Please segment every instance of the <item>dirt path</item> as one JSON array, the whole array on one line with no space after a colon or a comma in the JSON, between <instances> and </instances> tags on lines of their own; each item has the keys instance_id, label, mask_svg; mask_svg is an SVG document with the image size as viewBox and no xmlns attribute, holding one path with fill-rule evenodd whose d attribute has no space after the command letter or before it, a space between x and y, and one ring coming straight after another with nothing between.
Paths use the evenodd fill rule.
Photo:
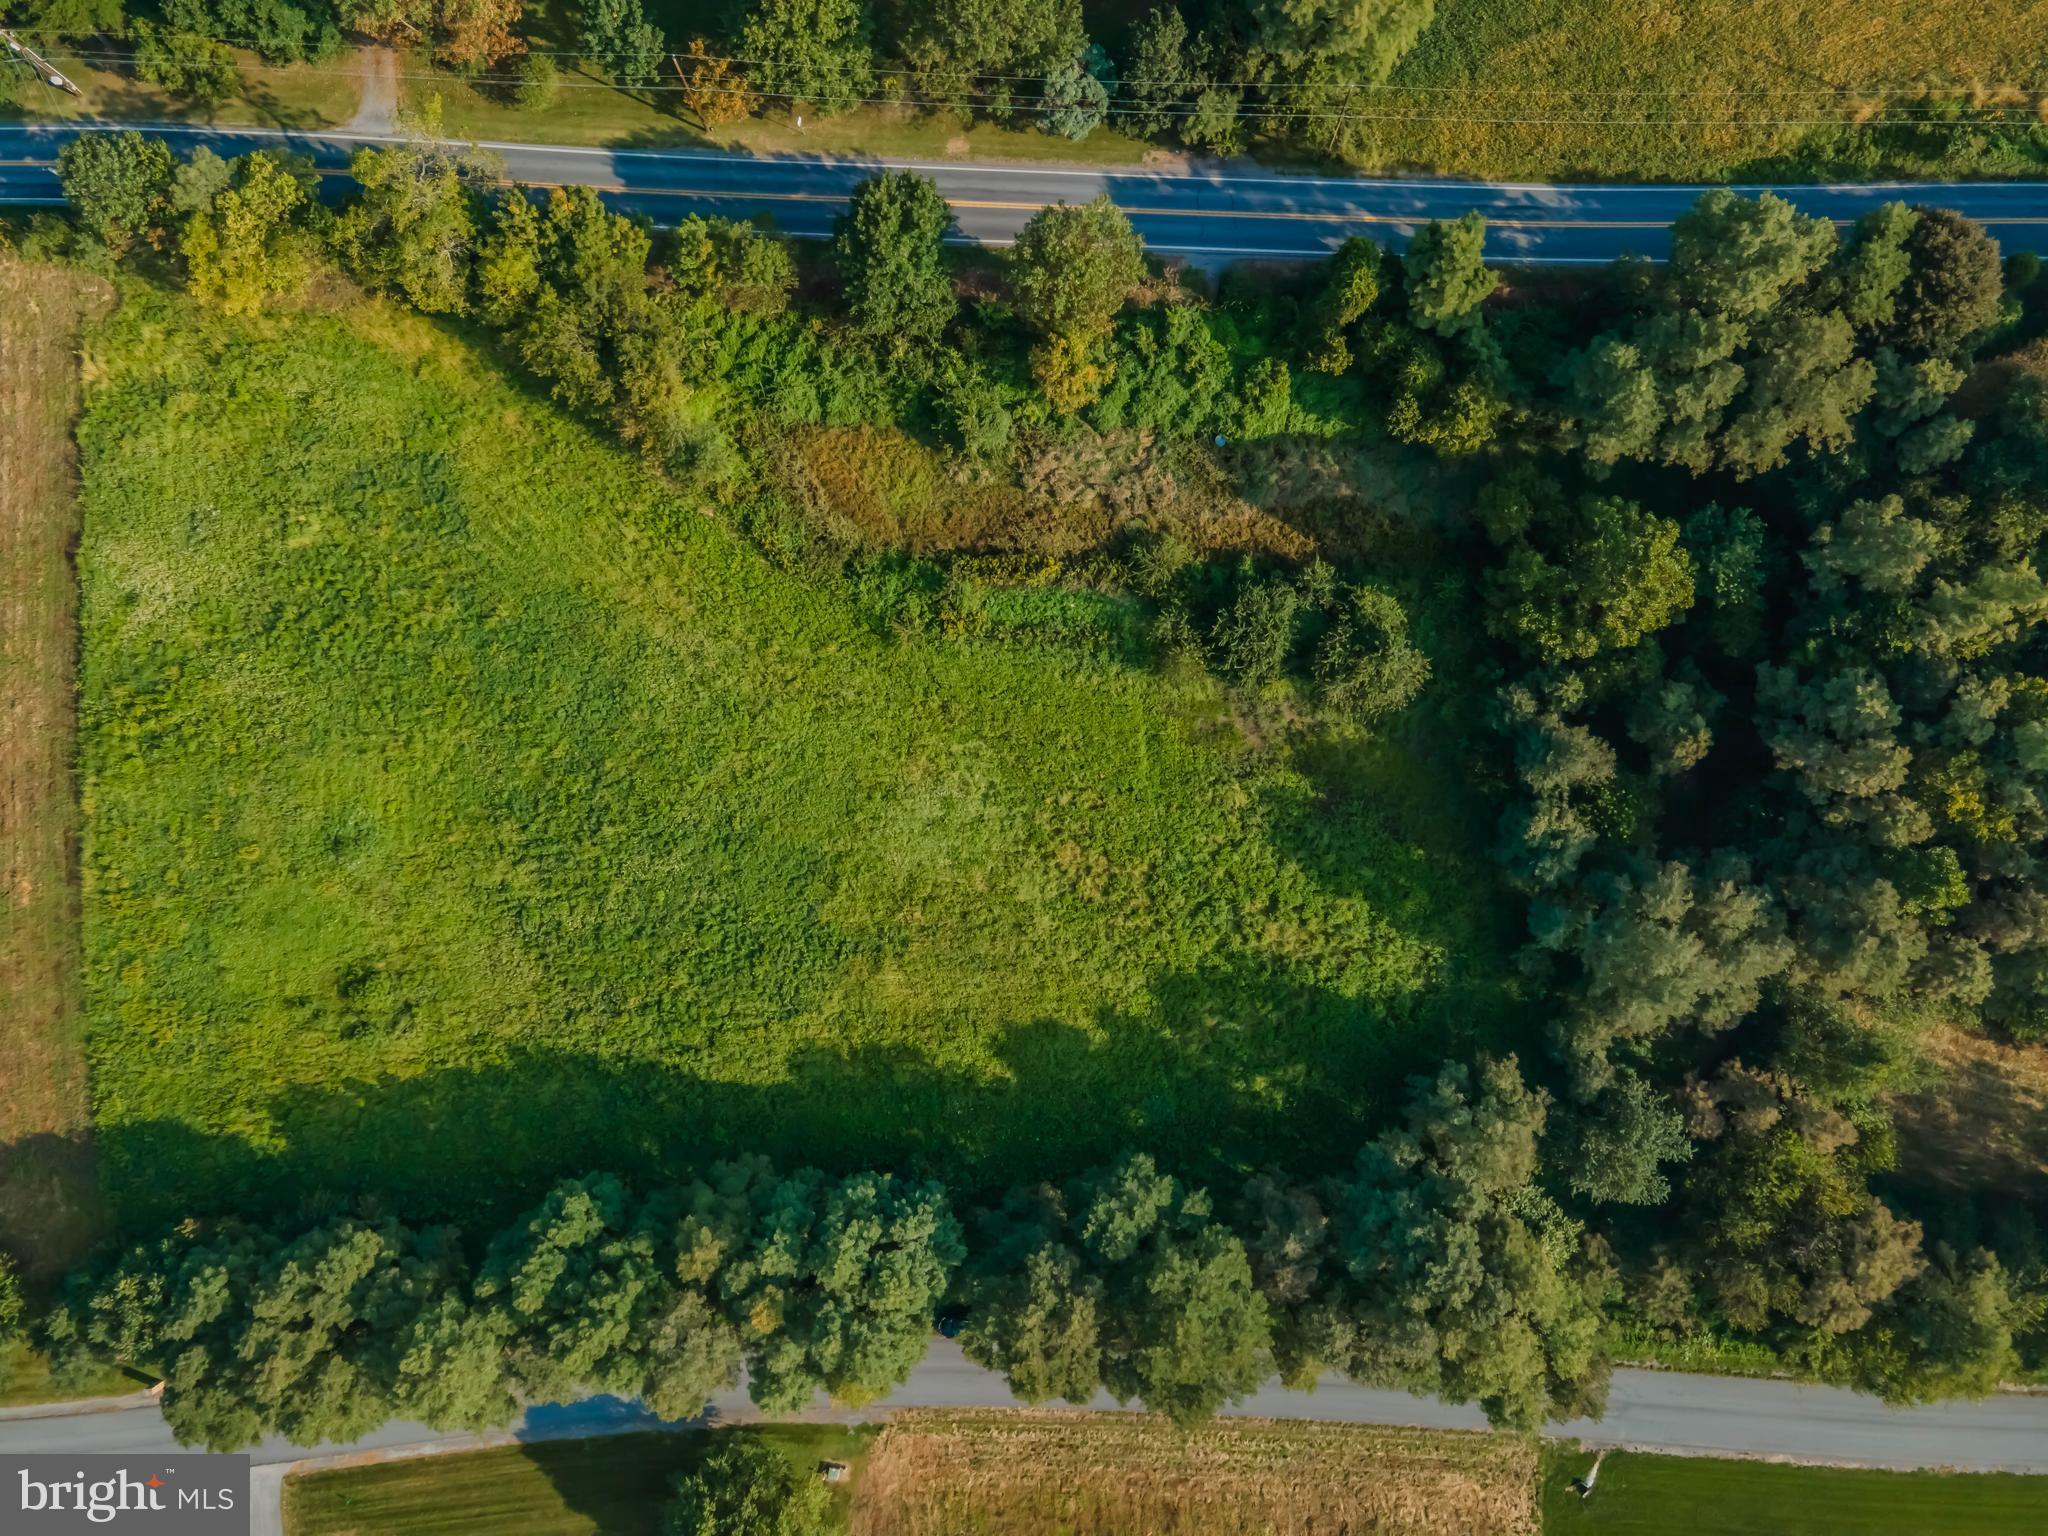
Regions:
<instances>
[{"instance_id":1,"label":"dirt path","mask_svg":"<svg viewBox=\"0 0 2048 1536\"><path fill-rule=\"evenodd\" d=\"M0 654L0 973L0 1237L31 1272L63 1268L97 1232L80 996L77 800L72 771L75 723L76 580L72 561L79 528L72 429L79 402L79 344L82 321L112 299L106 283L66 270L0 261L0 429Z\"/></svg>"},{"instance_id":2,"label":"dirt path","mask_svg":"<svg viewBox=\"0 0 2048 1536\"><path fill-rule=\"evenodd\" d=\"M366 46L358 50L357 59L363 71L363 90L356 114L344 126L344 130L367 135L389 135L396 131L396 118L399 101L399 58L394 49L381 46Z\"/></svg>"}]
</instances>

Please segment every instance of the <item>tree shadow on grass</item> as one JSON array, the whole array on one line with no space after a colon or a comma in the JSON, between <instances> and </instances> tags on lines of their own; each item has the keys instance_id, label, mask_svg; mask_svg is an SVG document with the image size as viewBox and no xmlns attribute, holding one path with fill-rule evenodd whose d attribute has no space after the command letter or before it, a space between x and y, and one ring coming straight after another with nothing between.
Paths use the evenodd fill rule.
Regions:
<instances>
[{"instance_id":1,"label":"tree shadow on grass","mask_svg":"<svg viewBox=\"0 0 2048 1536\"><path fill-rule=\"evenodd\" d=\"M1061 1179L1131 1150L1147 1150L1192 1178L1225 1184L1268 1163L1312 1174L1347 1165L1411 1071L1428 1069L1455 1043L1434 1020L1370 1008L1332 991L1249 970L1219 968L1161 978L1143 1008L1101 1012L1089 1029L1045 1020L1017 1027L994 1043L995 1068L948 1066L909 1046L806 1050L789 1058L781 1081L741 1083L706 1079L681 1062L619 1059L529 1046L486 1064L293 1088L271 1098L253 1118L273 1128L261 1140L164 1119L108 1123L98 1131L103 1181L123 1228L144 1228L200 1211L283 1216L372 1200L413 1218L497 1219L526 1204L551 1180L602 1168L654 1182L745 1152L841 1172L869 1166L944 1181L964 1199L1024 1180Z\"/></svg>"},{"instance_id":2,"label":"tree shadow on grass","mask_svg":"<svg viewBox=\"0 0 2048 1536\"><path fill-rule=\"evenodd\" d=\"M12 1257L30 1282L52 1281L78 1260L105 1232L108 1216L98 1197L93 1139L89 1134L40 1132L0 1147L0 1249Z\"/></svg>"},{"instance_id":3,"label":"tree shadow on grass","mask_svg":"<svg viewBox=\"0 0 2048 1536\"><path fill-rule=\"evenodd\" d=\"M618 1403L618 1423L640 1425L642 1431L572 1439L553 1439L520 1431L522 1467L503 1481L511 1497L493 1528L510 1530L545 1513L570 1512L609 1536L660 1536L678 1477L694 1471L731 1436L756 1437L783 1456L800 1477L820 1476L824 1463L856 1461L865 1446L864 1435L835 1424L792 1423L719 1427L716 1413L684 1425L661 1425L632 1404ZM838 1494L842 1510L849 1506L852 1488L842 1484ZM565 1411L582 1418L590 1404Z\"/></svg>"}]
</instances>

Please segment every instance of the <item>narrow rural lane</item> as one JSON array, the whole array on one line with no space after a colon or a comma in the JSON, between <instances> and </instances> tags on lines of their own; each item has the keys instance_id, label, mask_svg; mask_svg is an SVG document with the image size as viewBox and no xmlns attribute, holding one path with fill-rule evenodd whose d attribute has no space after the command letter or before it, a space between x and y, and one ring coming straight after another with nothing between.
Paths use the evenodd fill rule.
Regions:
<instances>
[{"instance_id":1,"label":"narrow rural lane","mask_svg":"<svg viewBox=\"0 0 2048 1536\"><path fill-rule=\"evenodd\" d=\"M1580 1420L1547 1428L1551 1436L1676 1453L1757 1456L1901 1470L1927 1468L2048 1474L2048 1395L2003 1394L1985 1400L1896 1409L1847 1390L1782 1382L1624 1369L1617 1371L1608 1412L1600 1421ZM275 1438L254 1449L259 1493L251 1532L271 1536L278 1530L277 1489L293 1462L402 1447L421 1454L663 1427L636 1404L602 1398L529 1410L509 1432L480 1436L438 1433L418 1424L394 1421L349 1446L295 1447ZM178 1450L153 1402L122 1398L96 1411L76 1412L57 1404L40 1417L0 1416L0 1453L53 1452L147 1454ZM1477 1409L1331 1379L1309 1394L1270 1384L1228 1415L1479 1430L1486 1424ZM968 1362L955 1342L938 1338L904 1387L872 1407L848 1413L821 1400L802 1417L818 1420L868 1419L898 1407L1016 1407L1003 1378ZM740 1389L715 1398L707 1417L713 1422L747 1422L760 1418ZM1104 1394L1091 1407L1108 1410L1118 1406Z\"/></svg>"},{"instance_id":2,"label":"narrow rural lane","mask_svg":"<svg viewBox=\"0 0 2048 1536\"><path fill-rule=\"evenodd\" d=\"M1669 225L1701 192L1700 186L1523 184L1285 176L1245 164L1195 171L758 155L698 150L622 150L491 142L513 179L535 185L588 184L602 188L613 205L669 226L690 212L769 216L790 235L824 236L856 183L882 168L911 168L933 177L954 207L963 240L995 246L1009 242L1033 211L1052 201L1082 202L1106 192L1129 213L1151 250L1209 261L1317 257L1355 233L1400 244L1424 222L1479 209L1490 221L1488 253L1496 262L1603 263L1628 252L1657 258L1667 250ZM1983 223L2007 250L2048 251L2048 182L1777 186L1773 190L1808 212L1846 221L1895 198L1950 207ZM77 134L130 124L0 127L0 202L55 202L60 198L52 162L62 143ZM226 155L277 142L308 154L341 185L351 152L388 136L355 132L313 133L136 124L180 143L207 143Z\"/></svg>"}]
</instances>

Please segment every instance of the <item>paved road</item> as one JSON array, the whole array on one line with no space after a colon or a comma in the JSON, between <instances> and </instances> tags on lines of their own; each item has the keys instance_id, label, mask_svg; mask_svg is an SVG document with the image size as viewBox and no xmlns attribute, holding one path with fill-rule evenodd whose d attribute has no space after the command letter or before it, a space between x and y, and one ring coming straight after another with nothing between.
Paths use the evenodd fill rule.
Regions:
<instances>
[{"instance_id":1,"label":"paved road","mask_svg":"<svg viewBox=\"0 0 2048 1536\"><path fill-rule=\"evenodd\" d=\"M1604 1419L1550 1426L1550 1435L1684 1453L1750 1455L1901 1469L1932 1467L2048 1474L2048 1395L2003 1395L1983 1401L1894 1410L1850 1391L1784 1383L1621 1369ZM594 1398L583 1403L531 1409L507 1435L439 1435L419 1424L393 1422L350 1446L295 1447L273 1438L252 1452L258 1471L252 1534L272 1536L279 1530L278 1493L286 1467L297 1461L378 1450L456 1451L488 1444L567 1438L661 1427L645 1410L614 1398ZM0 1412L0 1454L43 1452L154 1454L177 1449L153 1402L134 1402L90 1412ZM1485 1428L1478 1410L1332 1380L1311 1394L1271 1385L1228 1412L1235 1415L1460 1429ZM903 1388L859 1415L843 1413L820 1401L805 1418L866 1417L887 1408L1014 1406L1002 1377L966 1362L956 1344L940 1338ZM727 1423L757 1418L742 1391L716 1398L708 1418ZM1092 1407L1117 1407L1102 1395Z\"/></svg>"},{"instance_id":2,"label":"paved road","mask_svg":"<svg viewBox=\"0 0 2048 1536\"><path fill-rule=\"evenodd\" d=\"M613 205L668 226L690 211L742 216L768 213L791 235L824 236L853 186L879 168L906 166L932 176L953 204L963 237L976 243L1006 244L1033 211L1051 201L1081 202L1106 191L1127 210L1151 249L1218 264L1233 260L1319 256L1353 233L1400 243L1423 222L1477 208L1490 219L1488 255L1499 262L1601 263L1627 252L1656 257L1666 252L1669 224L1702 190L1694 186L1556 185L1283 176L1248 165L1194 172L757 155L689 150L621 150L492 143L513 179L537 185L585 183L603 187ZM1773 189L1808 211L1848 221L1881 202L1901 198L1955 208L1985 224L2007 250L2048 250L2048 182L1806 186ZM56 201L59 195L50 162L63 141L84 130L72 124L0 127L0 201ZM289 142L339 178L353 149L385 139L353 133L301 133L142 125L182 143L205 142L227 155L267 142Z\"/></svg>"},{"instance_id":3,"label":"paved road","mask_svg":"<svg viewBox=\"0 0 2048 1536\"><path fill-rule=\"evenodd\" d=\"M2048 1394L2002 1394L1987 1399L1899 1409L1847 1390L1777 1381L1620 1369L1605 1418L1548 1426L1549 1435L1686 1453L1767 1456L1896 1469L1932 1467L2048 1474ZM1331 1379L1306 1394L1271 1384L1228 1412L1232 1415L1457 1429L1484 1429L1479 1410ZM0 1415L0 1454L41 1452L150 1453L176 1449L153 1401L97 1411L9 1410ZM906 1385L862 1414L898 1407L1015 1407L1003 1378L968 1362L952 1341L937 1339ZM659 1425L635 1405L600 1396L580 1403L531 1409L511 1432L518 1439L548 1439ZM417 1424L395 1420L349 1447L325 1445L309 1450L272 1438L251 1453L258 1464L286 1463L307 1457L452 1440ZM758 1418L740 1389L714 1398L710 1417L727 1422ZM805 1417L850 1417L820 1400ZM1118 1406L1103 1394L1091 1406L1108 1411Z\"/></svg>"}]
</instances>

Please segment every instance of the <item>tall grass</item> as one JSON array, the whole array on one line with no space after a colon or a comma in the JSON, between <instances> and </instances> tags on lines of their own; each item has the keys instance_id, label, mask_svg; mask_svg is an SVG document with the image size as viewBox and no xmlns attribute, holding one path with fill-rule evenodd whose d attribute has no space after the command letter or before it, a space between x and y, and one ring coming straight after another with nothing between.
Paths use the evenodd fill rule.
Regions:
<instances>
[{"instance_id":1,"label":"tall grass","mask_svg":"<svg viewBox=\"0 0 2048 1536\"><path fill-rule=\"evenodd\" d=\"M877 636L840 592L776 572L721 523L507 378L458 338L374 304L228 325L139 287L96 341L85 424L83 759L88 1037L109 1189L130 1217L374 1190L415 1212L504 1204L547 1175L599 1165L647 1172L744 1150L991 1179L1058 1174L1130 1146L1153 1146L1193 1170L1342 1161L1403 1074L1477 1042L1515 1044L1522 1030L1478 834L1455 817L1415 813L1413 786L1441 780L1428 745L1291 757L1249 745L1213 684L1136 672L1084 649Z\"/></svg>"},{"instance_id":2,"label":"tall grass","mask_svg":"<svg viewBox=\"0 0 2048 1536\"><path fill-rule=\"evenodd\" d=\"M1716 0L1677 5L1646 0L1439 0L1435 20L1384 92L1359 109L1379 119L1360 125L1359 163L1495 177L1707 180L1865 174L1943 176L2038 175L2048 170L2048 133L2040 111L2048 96L2048 4L2041 0L1995 0L1973 5L1930 5L1921 0L1818 0L1794 7Z\"/></svg>"}]
</instances>

